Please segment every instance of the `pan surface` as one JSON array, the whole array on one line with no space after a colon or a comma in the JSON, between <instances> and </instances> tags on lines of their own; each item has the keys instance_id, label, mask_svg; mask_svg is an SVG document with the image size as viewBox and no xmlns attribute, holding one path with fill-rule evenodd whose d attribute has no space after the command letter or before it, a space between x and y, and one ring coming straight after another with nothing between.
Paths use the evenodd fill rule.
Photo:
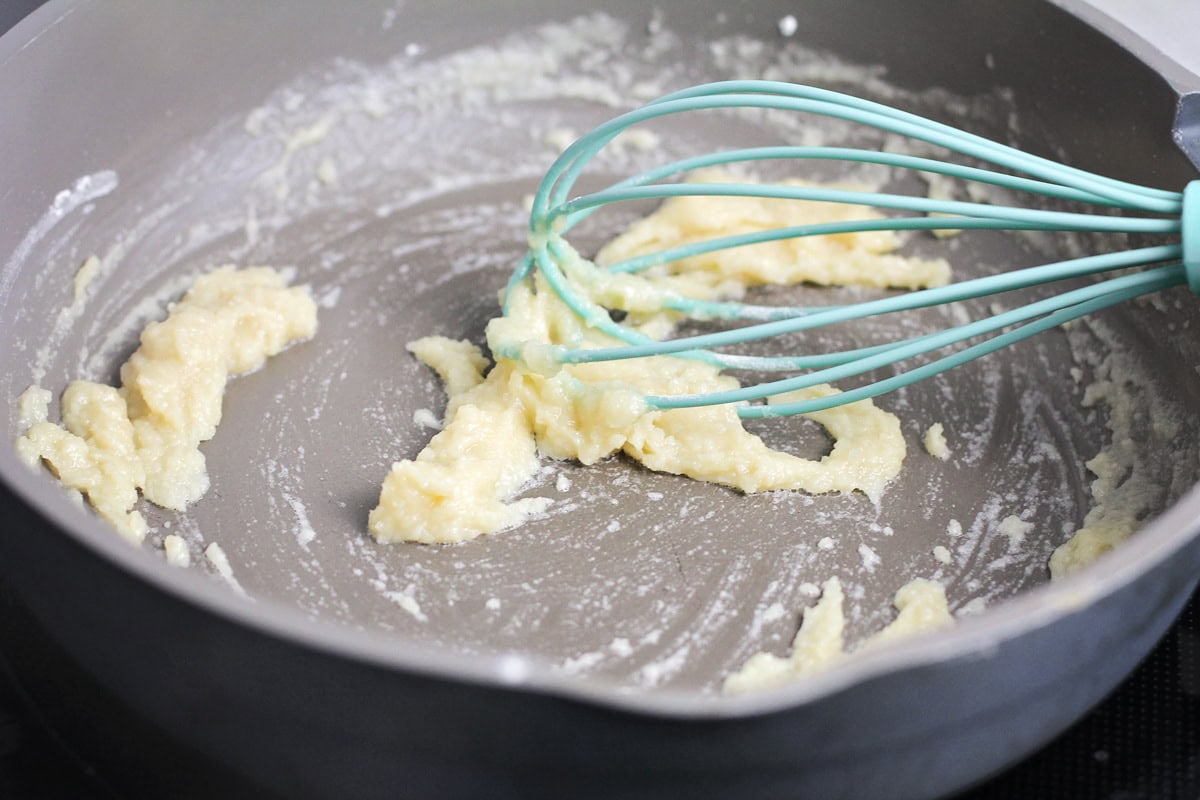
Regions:
<instances>
[{"instance_id":1,"label":"pan surface","mask_svg":"<svg viewBox=\"0 0 1200 800\"><path fill-rule=\"evenodd\" d=\"M113 382L139 331L200 273L218 264L275 264L310 286L321 307L319 334L230 385L218 434L205 448L213 488L184 515L143 508L153 528L146 553L135 552L5 452L0 467L11 490L66 531L5 533L68 538L154 587L228 618L356 661L463 678L483 687L509 684L641 713L722 719L785 709L891 672L981 654L1106 598L1186 546L1173 575L1083 648L1092 653L1143 612L1145 648L1189 583L1196 499L1178 502L1197 480L1197 425L1186 413L1200 394L1197 347L1178 333L1195 325L1195 309L1182 289L1036 340L880 400L900 417L910 452L903 473L876 506L863 496L742 495L612 459L589 469L550 461L527 495L554 497L549 513L517 529L449 548L375 544L364 527L391 461L415 456L433 432L417 420L446 403L438 382L403 347L428 333L479 340L503 282L524 249L525 200L556 153L557 142L655 95L704 80L760 76L820 84L885 101L1116 176L1178 189L1194 173L1170 147L1168 91L1130 60L1115 86L1148 97L1134 137L1096 130L1133 112L1119 102L1097 108L1086 83L1036 95L1023 57L1002 48L1018 34L976 3L964 4L964 17L979 16L979 42L938 45L969 50L971 69L947 70L951 52L923 59L886 46L889 19L846 38L847 12L813 2L796 37L781 35L778 14L754 4L703 16L668 7L491 4L470 27L433 8L365 4L333 15L315 2L284 22L272 11L185 5L154 13L135 3L53 3L16 32L34 44L2 51L0 105L25 111L0 119L0 145L32 157L5 165L4 185L29 187L2 200L0 396L13 398L34 382L57 393L76 377ZM836 574L847 588L850 640L862 639L892 618L891 595L914 576L941 579L962 621L957 631L862 659L844 671L761 697L723 698L720 679L758 649L784 652L816 584ZM1057 586L1046 586L1048 558L1096 503L1086 460L1127 436L1138 442L1131 471L1154 490L1146 519L1174 508L1106 562ZM656 149L623 148L601 166L610 178L697 151L772 141L889 144L827 122L801 126L768 116L719 116L708 127L659 127ZM947 240L913 239L910 251L947 256L960 278L1051 260L1126 241L970 234ZM755 427L772 445L814 457L829 447L814 424L794 420ZM154 550L169 532L185 537L195 568L170 570ZM70 301L74 271L93 253L104 265L80 307ZM928 456L919 440L933 422L944 424L953 452L947 463ZM1128 418L1084 399L1089 384L1108 376ZM97 59L106 85L134 87L122 95L65 80ZM926 311L903 322L905 333L951 325L960 311ZM227 552L235 581L219 581L199 554L214 541ZM1092 698L1138 655L1136 646L1097 675ZM49 109L18 77L65 89ZM1000 528L1009 515L1034 525L1018 546ZM1013 752L1054 732L1051 723L1031 724ZM1064 14L1032 2L1020 9L1070 27ZM617 230L620 219L587 231L593 247ZM936 35L935 3L911 10ZM1087 693L1063 705L1058 720L1087 706ZM9 405L6 436L18 435L15 406ZM1078 128L1080 106L1100 125ZM939 544L952 552L949 565L931 555ZM797 288L793 297L838 294Z\"/></svg>"}]
</instances>

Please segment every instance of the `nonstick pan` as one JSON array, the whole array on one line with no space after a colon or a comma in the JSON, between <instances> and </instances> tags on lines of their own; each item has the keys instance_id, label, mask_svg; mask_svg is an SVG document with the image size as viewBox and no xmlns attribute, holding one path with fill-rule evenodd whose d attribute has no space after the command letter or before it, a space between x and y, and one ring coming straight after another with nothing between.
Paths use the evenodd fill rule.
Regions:
<instances>
[{"instance_id":1,"label":"nonstick pan","mask_svg":"<svg viewBox=\"0 0 1200 800\"><path fill-rule=\"evenodd\" d=\"M1197 174L1172 137L1189 143L1187 75L1162 76L1063 9L1045 2L689 4L495 2L454 9L437 4L52 2L0 40L0 388L6 437L19 435L15 398L35 381L58 394L73 378L112 381L140 330L199 273L218 264L275 264L311 287L321 306L319 334L229 385L221 429L205 447L213 488L184 515L146 508L153 532L138 550L0 447L4 647L9 670L63 738L122 793L173 796L706 796L935 797L977 781L1049 740L1117 684L1158 640L1186 600L1200 565L1197 436L1197 305L1183 290L1111 312L880 401L900 417L911 450L904 472L877 506L862 496L741 495L611 460L589 469L551 462L530 492L555 498L548 514L516 529L451 548L375 544L364 525L390 463L419 451L446 399L431 374L404 351L405 342L430 333L479 339L504 279L523 250L524 201L563 140L658 92L717 77L775 77L812 82L883 99L1114 177L1177 189ZM848 587L849 635L859 641L892 618L891 595L912 576L942 579L959 622L952 630L853 657L838 668L774 691L727 698L719 681L755 651L784 652L816 584L837 573ZM1137 470L1154 486L1139 533L1089 568L1050 584L1045 561L1096 502L1087 460L1116 440L1135 443ZM783 137L823 141L850 134L836 127L792 128L773 118L723 117L709 127L657 130L657 148L626 147L603 167L616 175L685 152ZM915 251L945 254L966 277L1122 241L995 236L913 241ZM798 421L754 429L777 446L814 456L828 446L819 429ZM932 422L945 424L953 454L945 464L922 451L919 437ZM192 552L192 569L169 568L158 549L166 533L182 535ZM94 253L104 266L79 305L71 299L74 273ZM1115 400L1086 403L1087 387L1106 377L1131 411L1123 423ZM233 579L218 577L200 554L214 541L228 554ZM1018 547L1000 526L1009 515L1033 526ZM931 328L948 320L932 311L903 324ZM953 551L950 565L931 557L938 544Z\"/></svg>"}]
</instances>

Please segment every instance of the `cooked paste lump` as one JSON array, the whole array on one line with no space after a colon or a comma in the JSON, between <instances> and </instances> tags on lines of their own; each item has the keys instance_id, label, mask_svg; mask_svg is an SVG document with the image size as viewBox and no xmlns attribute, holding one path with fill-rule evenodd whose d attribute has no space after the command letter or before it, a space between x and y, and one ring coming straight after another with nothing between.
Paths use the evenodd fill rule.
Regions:
<instances>
[{"instance_id":1,"label":"cooked paste lump","mask_svg":"<svg viewBox=\"0 0 1200 800\"><path fill-rule=\"evenodd\" d=\"M951 277L951 267L945 260L906 257L894 253L903 242L893 231L868 231L813 237L799 237L716 251L678 260L664 270L675 277L666 284L686 287L688 294L699 295L701 286L728 296L739 295L749 286L809 283L824 286L858 285L879 288L916 289L945 285ZM637 222L601 250L596 262L607 264L636 256L714 238L823 223L884 218L880 212L866 206L829 202L793 201L754 197L679 196L665 200L656 212ZM715 183L755 183L719 168L695 171L691 180ZM871 187L839 185L835 188L867 190ZM782 181L780 185L812 185L797 181Z\"/></svg>"},{"instance_id":2,"label":"cooked paste lump","mask_svg":"<svg viewBox=\"0 0 1200 800\"><path fill-rule=\"evenodd\" d=\"M1052 579L1060 579L1088 565L1126 540L1165 503L1167 488L1153 467L1162 454L1155 448L1145 446L1145 436L1138 434L1137 419L1146 415L1156 430L1159 441L1168 441L1178 433L1179 425L1167 408L1152 400L1148 405L1143 397L1147 381L1127 356L1111 352L1096 368L1095 382L1087 386L1082 403L1086 407L1105 405L1108 410L1107 426L1111 435L1110 443L1085 464L1096 477L1090 486L1093 503L1080 528L1051 555L1050 566Z\"/></svg>"},{"instance_id":3,"label":"cooked paste lump","mask_svg":"<svg viewBox=\"0 0 1200 800\"><path fill-rule=\"evenodd\" d=\"M539 274L509 294L508 314L489 323L488 342L497 362L486 375L487 361L471 344L435 337L412 343L409 349L442 376L450 396L443 429L415 459L394 464L382 487L379 504L370 515L369 530L379 541L458 542L513 526L548 507L548 498L512 499L538 471L538 455L590 464L621 451L651 469L727 485L748 493L787 489L816 493L861 491L877 502L887 484L898 475L906 450L898 419L867 400L807 415L835 439L831 453L816 461L774 450L744 429L733 405L659 411L646 405L642 396L711 392L737 388L739 382L710 365L687 359L661 357L561 366L551 356L553 346L604 347L615 342L588 325L559 299ZM678 317L663 310L665 300L679 292L706 299L739 296L751 285L800 281L910 287L944 284L950 271L945 262L905 258L889 253L900 244L893 234L866 233L722 251L645 274L613 274L568 251L560 265L577 289L596 303L630 312L626 321L648 335L668 336ZM710 236L873 214L869 209L828 204L717 197L673 199L608 245L600 258L612 261ZM779 403L834 393L833 387L820 386L774 399ZM738 180L727 175L708 175L706 179Z\"/></svg>"},{"instance_id":4,"label":"cooked paste lump","mask_svg":"<svg viewBox=\"0 0 1200 800\"><path fill-rule=\"evenodd\" d=\"M133 509L140 495L160 506L180 511L203 495L210 484L200 443L212 438L221 419L223 394L228 378L255 370L291 343L311 337L316 331L316 305L305 287L289 288L280 272L265 266L238 270L227 265L199 278L163 321L151 323L141 334L139 348L120 369L120 388L84 381L72 382L61 397L61 424L37 420L17 442L17 450L31 466L44 461L65 486L80 491L99 514L130 540L140 542L147 528L142 515Z\"/></svg>"},{"instance_id":5,"label":"cooked paste lump","mask_svg":"<svg viewBox=\"0 0 1200 800\"><path fill-rule=\"evenodd\" d=\"M727 676L722 691L731 694L762 690L786 684L828 668L848 656L844 642L845 619L843 610L844 594L839 580L835 576L825 582L819 603L804 612L800 628L793 641L791 653L786 658L763 652L751 656L739 670ZM865 651L885 644L953 625L953 618L948 609L944 586L940 582L924 579L915 579L901 587L896 593L893 601L898 613L892 622L862 643L855 652Z\"/></svg>"}]
</instances>

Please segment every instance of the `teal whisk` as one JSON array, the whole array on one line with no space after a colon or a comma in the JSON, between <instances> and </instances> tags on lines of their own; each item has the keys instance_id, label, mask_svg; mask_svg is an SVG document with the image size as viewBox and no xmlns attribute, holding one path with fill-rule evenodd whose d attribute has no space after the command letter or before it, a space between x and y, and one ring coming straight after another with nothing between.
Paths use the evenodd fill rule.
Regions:
<instances>
[{"instance_id":1,"label":"teal whisk","mask_svg":"<svg viewBox=\"0 0 1200 800\"><path fill-rule=\"evenodd\" d=\"M548 353L562 365L666 355L699 359L725 369L793 373L786 377L729 391L644 398L651 408L665 409L736 402L742 418L774 417L811 412L889 392L1098 310L1182 283L1200 295L1200 179L1189 182L1182 193L1143 187L1072 168L889 106L823 89L772 81L729 81L703 85L672 93L600 125L567 148L548 170L535 195L530 218L530 249L509 281L508 292L539 270L549 287L588 324L621 344L599 348L550 347ZM904 216L789 227L699 241L607 265L612 273L633 273L697 254L785 238L883 230L987 229L1157 234L1169 237L1172 243L1061 261L852 305L809 308L708 301L677 294L668 295L664 307L695 318L746 321L744 325L711 333L657 341L615 320L608 310L575 289L562 266L570 251L563 236L590 214L615 202L681 196L746 196L840 202L935 216ZM775 146L724 151L676 161L625 179L603 190L571 198L571 191L586 166L613 138L633 125L658 117L721 108L761 108L823 115L869 126L937 146L1007 171L1003 172L907 155L848 148ZM827 159L874 164L936 174L1108 209L1110 213L1075 213L808 186L681 182L677 178L700 168L771 159ZM876 315L919 308L1133 267L1143 267L959 327L876 346L813 355L749 356L726 352L721 348ZM887 378L823 398L768 404L751 402L818 384L831 383L983 336L980 341ZM521 347L503 346L500 357L519 359Z\"/></svg>"}]
</instances>

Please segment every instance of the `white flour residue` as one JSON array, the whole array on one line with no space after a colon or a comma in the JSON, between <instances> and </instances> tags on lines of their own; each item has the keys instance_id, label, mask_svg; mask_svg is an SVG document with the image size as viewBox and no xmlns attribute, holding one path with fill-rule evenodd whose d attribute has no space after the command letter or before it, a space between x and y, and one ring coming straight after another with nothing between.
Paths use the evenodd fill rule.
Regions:
<instances>
[{"instance_id":1,"label":"white flour residue","mask_svg":"<svg viewBox=\"0 0 1200 800\"><path fill-rule=\"evenodd\" d=\"M307 551L308 546L316 537L316 532L310 521L304 504L299 497L288 492L284 491L281 496L290 507L296 519L296 526L295 533L298 543Z\"/></svg>"},{"instance_id":2,"label":"white flour residue","mask_svg":"<svg viewBox=\"0 0 1200 800\"><path fill-rule=\"evenodd\" d=\"M982 597L975 597L968 601L955 611L955 616L960 617L964 617L976 615L983 613L986 609L988 605L987 600Z\"/></svg>"},{"instance_id":3,"label":"white flour residue","mask_svg":"<svg viewBox=\"0 0 1200 800\"><path fill-rule=\"evenodd\" d=\"M773 603L764 610L761 616L762 623L770 623L778 620L784 617L786 612L782 604L777 601Z\"/></svg>"},{"instance_id":4,"label":"white flour residue","mask_svg":"<svg viewBox=\"0 0 1200 800\"><path fill-rule=\"evenodd\" d=\"M294 155L300 150L311 147L323 141L338 122L340 115L335 112L327 112L309 124L297 128L284 129L272 124L280 118L274 114L264 113L259 109L247 116L246 130L255 135L273 135L279 142L281 148L275 164L261 172L258 179L261 183L273 187L277 198L282 201L287 198L290 188L288 173ZM318 163L316 170L317 177L327 184L336 182L336 169L327 156ZM299 105L289 109L285 99L285 110L294 111ZM325 177L321 177L323 168Z\"/></svg>"},{"instance_id":5,"label":"white flour residue","mask_svg":"<svg viewBox=\"0 0 1200 800\"><path fill-rule=\"evenodd\" d=\"M245 591L236 578L227 556L222 547L217 542L212 542L204 549L204 555L219 577L239 594L246 596Z\"/></svg>"},{"instance_id":6,"label":"white flour residue","mask_svg":"<svg viewBox=\"0 0 1200 800\"><path fill-rule=\"evenodd\" d=\"M691 648L685 647L676 651L665 658L647 664L640 669L635 678L645 688L655 687L671 676L679 672L685 664Z\"/></svg>"},{"instance_id":7,"label":"white flour residue","mask_svg":"<svg viewBox=\"0 0 1200 800\"><path fill-rule=\"evenodd\" d=\"M1022 520L1019 516L1009 515L999 522L998 532L1008 538L1010 550L1015 550L1020 548L1024 541L1026 536L1034 527L1033 523Z\"/></svg>"},{"instance_id":8,"label":"white flour residue","mask_svg":"<svg viewBox=\"0 0 1200 800\"><path fill-rule=\"evenodd\" d=\"M633 647L627 639L623 637L617 637L612 640L609 645L609 650L618 657L624 658L633 654Z\"/></svg>"},{"instance_id":9,"label":"white flour residue","mask_svg":"<svg viewBox=\"0 0 1200 800\"><path fill-rule=\"evenodd\" d=\"M415 619L420 622L425 622L429 619L423 612L419 603L410 592L387 591L382 593L386 598L409 614Z\"/></svg>"},{"instance_id":10,"label":"white flour residue","mask_svg":"<svg viewBox=\"0 0 1200 800\"><path fill-rule=\"evenodd\" d=\"M434 412L427 408L418 408L413 412L412 419L414 424L436 431L442 429L442 421Z\"/></svg>"},{"instance_id":11,"label":"white flour residue","mask_svg":"<svg viewBox=\"0 0 1200 800\"><path fill-rule=\"evenodd\" d=\"M19 266L28 260L33 249L44 240L64 218L88 204L113 192L119 185L118 174L110 169L78 177L70 188L58 192L47 211L27 232L8 259L0 276L0 296L8 293L19 270Z\"/></svg>"},{"instance_id":12,"label":"white flour residue","mask_svg":"<svg viewBox=\"0 0 1200 800\"><path fill-rule=\"evenodd\" d=\"M881 561L881 557L869 546L864 543L858 546L858 552L861 558L864 570L869 573L874 573L876 567L880 565Z\"/></svg>"},{"instance_id":13,"label":"white flour residue","mask_svg":"<svg viewBox=\"0 0 1200 800\"><path fill-rule=\"evenodd\" d=\"M60 191L45 214L25 235L6 263L4 270L0 274L0 296L9 292L18 272L18 266L30 258L31 251L50 235L62 221L77 212L86 213L94 201L111 193L117 188L119 182L116 172L106 170L81 177L68 189ZM72 301L59 311L51 331L37 352L31 374L34 383L40 382L45 377L50 358L82 311L88 286L100 271L100 264L87 259L78 268L72 283Z\"/></svg>"},{"instance_id":14,"label":"white flour residue","mask_svg":"<svg viewBox=\"0 0 1200 800\"><path fill-rule=\"evenodd\" d=\"M564 660L559 668L563 672L570 675L579 674L594 667L602 661L606 656L606 652L597 650L583 654Z\"/></svg>"}]
</instances>

